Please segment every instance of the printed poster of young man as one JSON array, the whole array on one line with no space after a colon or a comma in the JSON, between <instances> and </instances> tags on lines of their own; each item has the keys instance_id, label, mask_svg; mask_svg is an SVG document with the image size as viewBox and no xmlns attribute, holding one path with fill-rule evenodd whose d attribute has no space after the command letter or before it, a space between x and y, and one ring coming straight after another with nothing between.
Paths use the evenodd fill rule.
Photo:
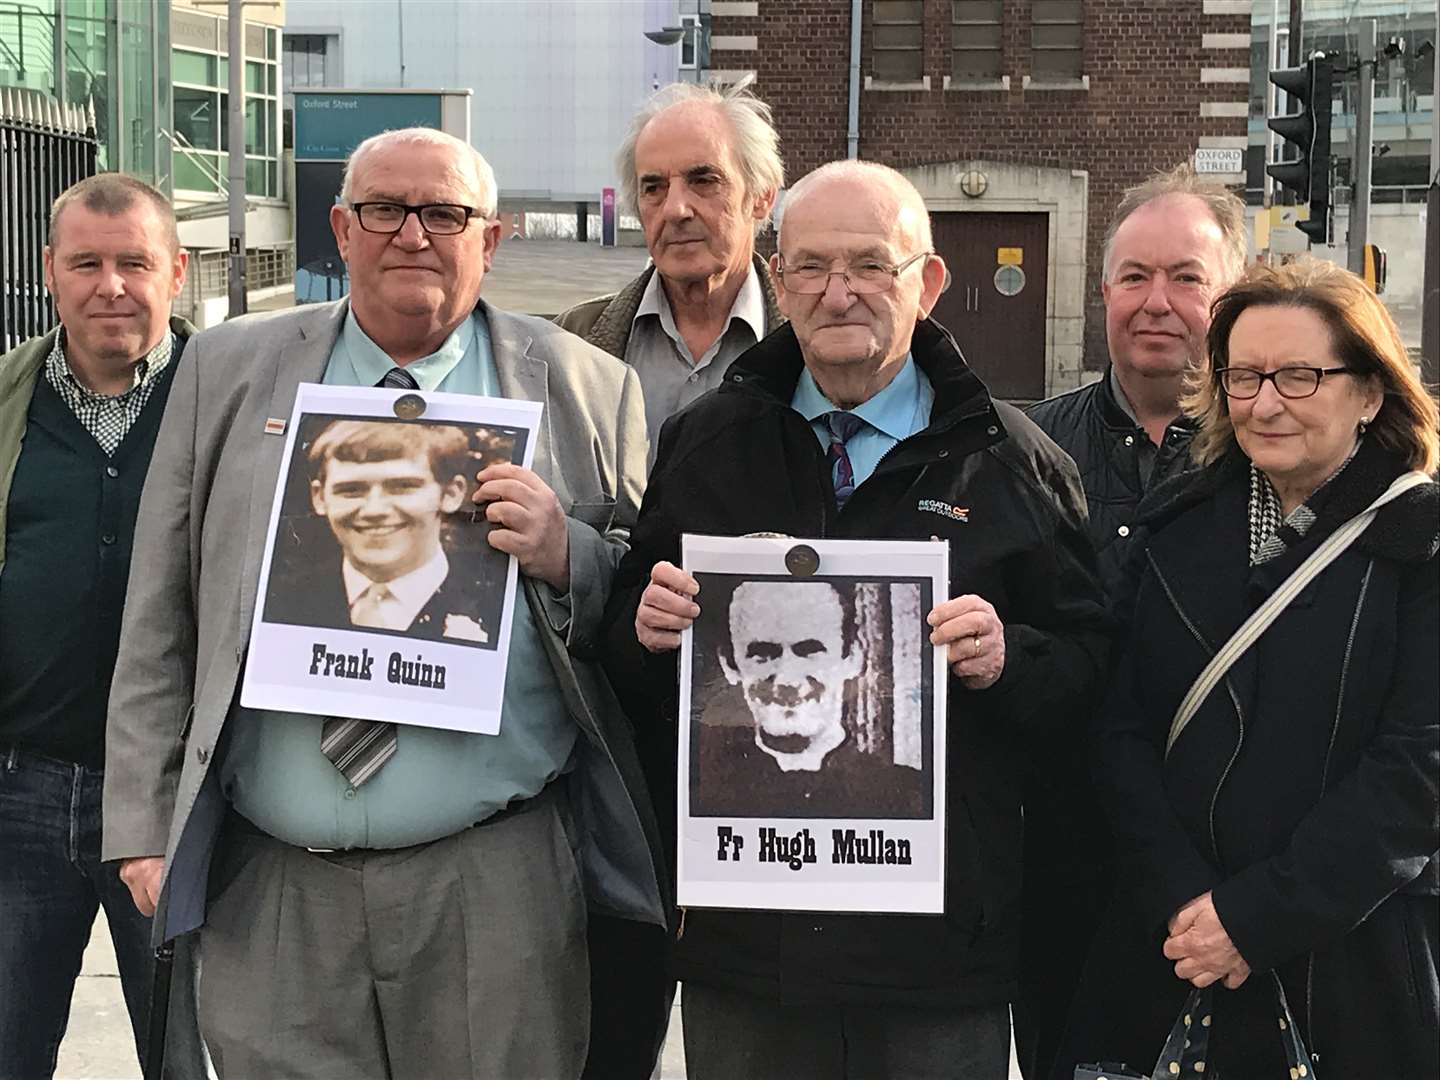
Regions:
<instances>
[{"instance_id":1,"label":"printed poster of young man","mask_svg":"<svg viewBox=\"0 0 1440 1080\"><path fill-rule=\"evenodd\" d=\"M685 905L839 911L940 911L943 907L944 760L945 659L929 645L925 615L948 587L944 543L685 537L686 567L700 583L700 614L681 649L682 725L679 786L680 902Z\"/></svg>"},{"instance_id":2,"label":"printed poster of young man","mask_svg":"<svg viewBox=\"0 0 1440 1080\"><path fill-rule=\"evenodd\" d=\"M497 730L517 576L513 558L491 548L486 539L490 526L471 501L476 475L488 465L507 460L529 468L540 405L459 395L303 385L287 429L287 448L276 491L242 698L243 705L483 732Z\"/></svg>"}]
</instances>

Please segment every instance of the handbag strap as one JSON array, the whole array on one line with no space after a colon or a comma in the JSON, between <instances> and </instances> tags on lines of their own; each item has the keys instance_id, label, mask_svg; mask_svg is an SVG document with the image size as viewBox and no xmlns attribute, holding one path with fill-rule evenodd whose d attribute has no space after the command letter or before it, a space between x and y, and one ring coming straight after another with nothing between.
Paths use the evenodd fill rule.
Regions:
<instances>
[{"instance_id":1,"label":"handbag strap","mask_svg":"<svg viewBox=\"0 0 1440 1080\"><path fill-rule=\"evenodd\" d=\"M1370 525L1381 507L1415 486L1431 482L1426 474L1417 471L1402 474L1364 510L1344 523L1314 551L1236 631L1215 654L1193 683L1174 714L1167 739L1165 751L1167 755L1200 706L1229 669L1274 621L1288 604L1321 572L1347 549Z\"/></svg>"},{"instance_id":2,"label":"handbag strap","mask_svg":"<svg viewBox=\"0 0 1440 1080\"><path fill-rule=\"evenodd\" d=\"M1176 1076L1199 1077L1206 1072L1209 1039L1213 1031L1213 986L1192 990L1173 1027L1150 1076L1150 1080L1173 1080ZM1288 1067L1288 1075L1293 1079L1318 1080L1313 1063L1294 1021L1283 987L1277 974L1272 971L1270 977L1275 991L1276 1019Z\"/></svg>"}]
</instances>

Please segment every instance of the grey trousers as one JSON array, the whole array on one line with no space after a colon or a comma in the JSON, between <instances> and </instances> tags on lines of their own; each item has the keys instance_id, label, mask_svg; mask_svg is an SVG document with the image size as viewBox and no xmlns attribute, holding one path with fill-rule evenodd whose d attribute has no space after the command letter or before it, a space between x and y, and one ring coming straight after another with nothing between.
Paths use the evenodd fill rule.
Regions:
<instances>
[{"instance_id":1,"label":"grey trousers","mask_svg":"<svg viewBox=\"0 0 1440 1080\"><path fill-rule=\"evenodd\" d=\"M439 841L404 849L315 854L259 834L230 819L216 855L206 923L200 934L200 1029L221 1080L323 1080L573 1080L583 1069L589 1029L588 970L583 896L558 784L498 818Z\"/></svg>"},{"instance_id":2,"label":"grey trousers","mask_svg":"<svg viewBox=\"0 0 1440 1080\"><path fill-rule=\"evenodd\" d=\"M686 1065L689 1080L993 1080L1005 1080L1008 1072L1010 1037L1008 1005L965 1010L930 1010L881 1005L781 1004L746 994L686 981L681 992Z\"/></svg>"}]
</instances>

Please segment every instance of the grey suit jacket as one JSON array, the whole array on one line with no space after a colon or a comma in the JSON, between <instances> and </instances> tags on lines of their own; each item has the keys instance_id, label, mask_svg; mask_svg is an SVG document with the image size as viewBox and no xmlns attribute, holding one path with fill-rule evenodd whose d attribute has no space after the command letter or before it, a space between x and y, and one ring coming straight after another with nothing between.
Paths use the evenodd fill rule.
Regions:
<instances>
[{"instance_id":1,"label":"grey suit jacket","mask_svg":"<svg viewBox=\"0 0 1440 1080\"><path fill-rule=\"evenodd\" d=\"M182 934L202 924L209 862L224 809L214 757L238 690L284 437L264 434L267 418L289 418L300 382L320 382L348 308L344 301L246 317L203 332L191 340L173 386L140 507L119 658L109 707L103 845L105 860L166 854L166 875L156 925L156 941ZM482 302L503 395L544 403L532 468L552 487L568 514L571 586L568 629L561 635L549 627L566 624L547 585L520 578L569 708L585 736L577 744L577 768L568 776L583 841L582 868L591 908L663 925L667 886L655 823L624 719L603 673L577 656L592 653L610 583L637 513L645 474L646 432L639 380L626 366L544 320L500 312Z\"/></svg>"}]
</instances>

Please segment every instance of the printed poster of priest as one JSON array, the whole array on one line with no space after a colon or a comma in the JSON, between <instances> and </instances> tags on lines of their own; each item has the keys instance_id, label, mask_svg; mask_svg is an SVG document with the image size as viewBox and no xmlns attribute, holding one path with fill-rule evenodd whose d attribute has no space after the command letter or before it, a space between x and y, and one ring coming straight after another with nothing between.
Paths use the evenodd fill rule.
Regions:
<instances>
[{"instance_id":1,"label":"printed poster of priest","mask_svg":"<svg viewBox=\"0 0 1440 1080\"><path fill-rule=\"evenodd\" d=\"M305 384L285 428L286 448L275 492L242 696L247 707L375 719L468 731L497 731L512 616L517 589L516 561L488 544L490 524L472 499L479 471L495 463L512 462L529 468L541 406L536 403L381 388L325 387Z\"/></svg>"},{"instance_id":2,"label":"printed poster of priest","mask_svg":"<svg viewBox=\"0 0 1440 1080\"><path fill-rule=\"evenodd\" d=\"M930 645L926 615L949 588L946 543L685 536L684 566L700 583L700 614L682 641L678 824L679 903L688 906L830 911L935 912L943 911L946 657Z\"/></svg>"}]
</instances>

